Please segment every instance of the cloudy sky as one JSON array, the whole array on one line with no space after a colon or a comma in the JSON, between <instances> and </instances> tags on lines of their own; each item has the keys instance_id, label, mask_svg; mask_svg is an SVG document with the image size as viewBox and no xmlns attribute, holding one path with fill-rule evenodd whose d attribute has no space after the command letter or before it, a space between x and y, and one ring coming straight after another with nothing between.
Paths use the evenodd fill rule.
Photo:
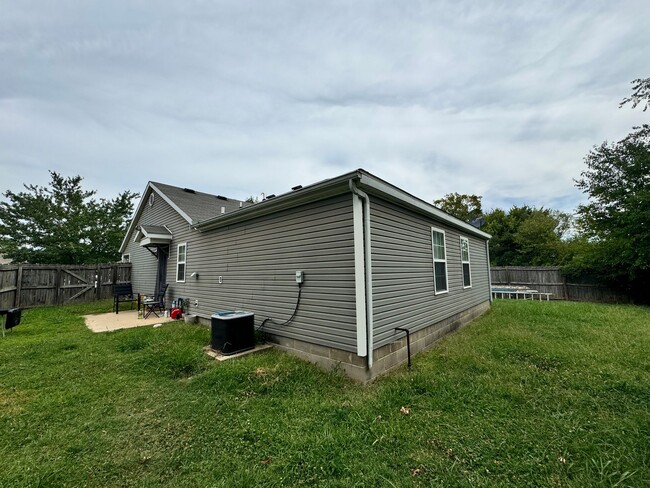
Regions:
<instances>
[{"instance_id":1,"label":"cloudy sky","mask_svg":"<svg viewBox=\"0 0 650 488\"><path fill-rule=\"evenodd\" d=\"M266 193L278 193L361 167L428 202L450 192L480 194L486 209L524 203L570 210L584 197L572 184L583 168L583 159L593 145L622 138L633 126L650 120L649 113L617 106L630 92L630 80L650 76L650 4L647 0L566 2L414 1L140 1L0 0L0 190L20 191L23 183L47 184L50 170L85 177L85 186L108 198L126 189L141 192L150 179L239 198Z\"/></svg>"}]
</instances>

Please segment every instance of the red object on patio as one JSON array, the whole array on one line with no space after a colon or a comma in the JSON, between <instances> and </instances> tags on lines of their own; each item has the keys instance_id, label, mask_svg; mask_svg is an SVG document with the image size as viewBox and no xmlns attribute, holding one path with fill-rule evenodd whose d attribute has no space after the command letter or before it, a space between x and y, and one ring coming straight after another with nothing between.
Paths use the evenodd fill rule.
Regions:
<instances>
[{"instance_id":1,"label":"red object on patio","mask_svg":"<svg viewBox=\"0 0 650 488\"><path fill-rule=\"evenodd\" d=\"M182 318L182 313L181 309L177 308L173 308L175 309L172 309L170 315L172 319L178 319Z\"/></svg>"}]
</instances>

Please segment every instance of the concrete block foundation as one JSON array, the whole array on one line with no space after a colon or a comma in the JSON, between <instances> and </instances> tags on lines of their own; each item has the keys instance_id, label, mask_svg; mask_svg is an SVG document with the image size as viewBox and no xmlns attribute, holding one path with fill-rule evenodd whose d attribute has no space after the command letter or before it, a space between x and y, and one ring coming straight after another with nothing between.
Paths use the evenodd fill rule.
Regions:
<instances>
[{"instance_id":1,"label":"concrete block foundation","mask_svg":"<svg viewBox=\"0 0 650 488\"><path fill-rule=\"evenodd\" d=\"M363 383L368 382L398 367L407 361L408 357L406 336L402 335L399 339L374 350L372 368L367 368L367 359L348 351L316 345L294 339L275 336L269 336L269 340L275 344L277 348L309 361L325 369L339 368L352 378ZM470 322L490 309L490 302L487 301L410 334L411 340L411 357L419 352L429 349L440 339Z\"/></svg>"}]
</instances>

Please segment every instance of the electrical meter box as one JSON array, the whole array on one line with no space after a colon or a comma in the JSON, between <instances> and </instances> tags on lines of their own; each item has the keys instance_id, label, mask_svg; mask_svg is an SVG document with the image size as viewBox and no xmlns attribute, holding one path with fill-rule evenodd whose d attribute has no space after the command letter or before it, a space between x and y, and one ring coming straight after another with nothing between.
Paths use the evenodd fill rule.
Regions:
<instances>
[{"instance_id":1,"label":"electrical meter box","mask_svg":"<svg viewBox=\"0 0 650 488\"><path fill-rule=\"evenodd\" d=\"M304 272L302 271L296 271L295 275L296 279L296 283L300 284L303 283L304 279Z\"/></svg>"},{"instance_id":2,"label":"electrical meter box","mask_svg":"<svg viewBox=\"0 0 650 488\"><path fill-rule=\"evenodd\" d=\"M224 311L214 313L211 317L211 348L225 355L231 355L255 348L254 322L254 315L252 312L240 311Z\"/></svg>"}]
</instances>

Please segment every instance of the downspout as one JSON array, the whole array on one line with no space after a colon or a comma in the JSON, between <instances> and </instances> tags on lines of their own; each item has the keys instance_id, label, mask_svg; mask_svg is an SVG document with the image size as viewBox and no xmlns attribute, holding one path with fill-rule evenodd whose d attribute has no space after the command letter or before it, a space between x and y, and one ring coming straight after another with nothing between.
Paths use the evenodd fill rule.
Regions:
<instances>
[{"instance_id":1,"label":"downspout","mask_svg":"<svg viewBox=\"0 0 650 488\"><path fill-rule=\"evenodd\" d=\"M489 300L492 304L493 299L492 294L492 287L491 274L490 261L489 244L489 240L486 240L485 243L486 248L487 264L488 279L489 291Z\"/></svg>"},{"instance_id":2,"label":"downspout","mask_svg":"<svg viewBox=\"0 0 650 488\"><path fill-rule=\"evenodd\" d=\"M363 234L363 257L365 293L366 343L366 349L368 369L372 368L373 362L373 305L372 282L371 238L370 219L370 200L368 195L357 188L353 179L348 181L350 190L355 196L363 201L363 209L361 222Z\"/></svg>"}]
</instances>

